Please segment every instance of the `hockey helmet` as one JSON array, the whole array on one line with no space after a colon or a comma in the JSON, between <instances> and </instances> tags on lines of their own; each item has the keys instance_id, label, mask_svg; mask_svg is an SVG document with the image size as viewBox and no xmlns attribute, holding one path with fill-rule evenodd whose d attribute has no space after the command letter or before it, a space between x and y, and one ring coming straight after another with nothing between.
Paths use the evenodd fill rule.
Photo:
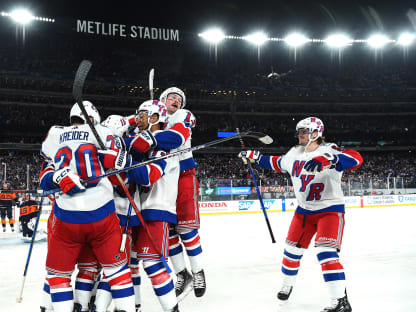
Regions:
<instances>
[{"instance_id":1,"label":"hockey helmet","mask_svg":"<svg viewBox=\"0 0 416 312\"><path fill-rule=\"evenodd\" d=\"M301 129L308 129L309 133L309 143L316 140L320 137L322 137L324 129L324 125L322 121L319 118L315 117L308 117L298 122L296 126L296 134L298 134L300 128ZM312 135L316 130L318 134L314 139L312 139Z\"/></svg>"},{"instance_id":2,"label":"hockey helmet","mask_svg":"<svg viewBox=\"0 0 416 312\"><path fill-rule=\"evenodd\" d=\"M83 105L88 115L88 116L93 118L93 124L95 125L100 123L101 122L101 118L98 111L94 105L89 101L83 101ZM72 107L70 113L70 117L71 117L75 116L80 118L86 122L85 118L78 104L76 102Z\"/></svg>"},{"instance_id":3,"label":"hockey helmet","mask_svg":"<svg viewBox=\"0 0 416 312\"><path fill-rule=\"evenodd\" d=\"M186 105L186 98L184 92L180 89L176 87L170 87L162 92L159 98L160 102L163 99L167 100L168 95L174 93L179 95L182 99L181 105L180 108L184 108Z\"/></svg>"},{"instance_id":4,"label":"hockey helmet","mask_svg":"<svg viewBox=\"0 0 416 312\"><path fill-rule=\"evenodd\" d=\"M162 123L166 123L168 118L167 110L166 105L162 102L155 100L148 100L144 102L143 102L136 111L136 115L138 115L143 112L146 112L148 115L148 121L149 125L148 128L150 128L153 124ZM158 119L155 123L151 123L150 121L151 117L155 114L157 114L159 118Z\"/></svg>"},{"instance_id":5,"label":"hockey helmet","mask_svg":"<svg viewBox=\"0 0 416 312\"><path fill-rule=\"evenodd\" d=\"M104 126L112 130L114 135L121 137L128 132L129 125L124 117L119 115L109 115L101 124Z\"/></svg>"}]
</instances>

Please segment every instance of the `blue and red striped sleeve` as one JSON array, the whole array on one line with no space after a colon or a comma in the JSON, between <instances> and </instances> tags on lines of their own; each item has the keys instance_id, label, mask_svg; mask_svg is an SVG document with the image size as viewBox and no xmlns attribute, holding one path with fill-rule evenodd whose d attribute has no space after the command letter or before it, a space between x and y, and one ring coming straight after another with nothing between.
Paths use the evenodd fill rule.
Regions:
<instances>
[{"instance_id":1,"label":"blue and red striped sleeve","mask_svg":"<svg viewBox=\"0 0 416 312\"><path fill-rule=\"evenodd\" d=\"M39 177L40 187L45 191L47 191L56 188L57 186L53 184L52 179L52 177L55 171L53 164L49 161L45 159L42 165Z\"/></svg>"},{"instance_id":2,"label":"blue and red striped sleeve","mask_svg":"<svg viewBox=\"0 0 416 312\"><path fill-rule=\"evenodd\" d=\"M127 177L133 181L137 184L145 186L150 186L157 182L161 177L164 173L166 165L166 160L161 160L154 163L149 164L145 166L139 167L136 168L127 172ZM134 161L133 161L132 165L139 163Z\"/></svg>"},{"instance_id":3,"label":"blue and red striped sleeve","mask_svg":"<svg viewBox=\"0 0 416 312\"><path fill-rule=\"evenodd\" d=\"M170 150L182 146L191 135L191 130L188 126L187 128L184 123L176 123L170 128L166 130L156 133L155 138L157 142L157 146L156 149L161 150Z\"/></svg>"},{"instance_id":4,"label":"blue and red striped sleeve","mask_svg":"<svg viewBox=\"0 0 416 312\"><path fill-rule=\"evenodd\" d=\"M356 151L351 149L347 149L349 150L341 150L341 153L337 154L339 160L336 166L336 170L339 171L344 171L348 170L349 171L357 169L362 165L363 161L363 159L359 152Z\"/></svg>"},{"instance_id":5,"label":"blue and red striped sleeve","mask_svg":"<svg viewBox=\"0 0 416 312\"><path fill-rule=\"evenodd\" d=\"M259 167L267 169L274 170L280 173L282 172L280 165L281 157L279 156L267 156L263 155L260 159L259 163Z\"/></svg>"}]
</instances>

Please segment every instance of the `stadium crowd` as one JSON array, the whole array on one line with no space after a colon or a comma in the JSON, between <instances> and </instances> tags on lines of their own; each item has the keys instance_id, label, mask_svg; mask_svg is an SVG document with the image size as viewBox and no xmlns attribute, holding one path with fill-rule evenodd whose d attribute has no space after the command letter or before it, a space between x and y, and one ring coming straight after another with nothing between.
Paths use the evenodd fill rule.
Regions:
<instances>
[{"instance_id":1,"label":"stadium crowd","mask_svg":"<svg viewBox=\"0 0 416 312\"><path fill-rule=\"evenodd\" d=\"M374 186L391 177L401 177L407 188L415 187L415 162L410 151L416 146L415 104L416 86L414 52L409 51L406 58L400 49L390 50L385 58L375 58L373 54L357 49L349 50L340 58L330 57L326 49L314 48L298 55L295 62L284 49L262 51L262 59L253 60L253 54L247 49L227 49L234 52L221 51L215 59L194 42L190 43L185 37L181 43L159 42L160 48L156 49L151 41L118 41L119 48L109 53L102 53L115 43L111 40L99 40L86 36L74 35L62 40L62 33L45 33L40 30L26 38L25 45L18 45L13 34L2 34L9 37L0 48L0 124L3 134L0 139L1 144L39 144L52 124L68 125L68 112L74 101L71 94L74 74L80 60L87 58L94 62L84 90L85 98L93 101L103 117L113 114L132 114L149 95L147 76L151 67L156 68L155 83L155 96L166 87L174 85L184 89L198 125L193 134L193 146L216 139L218 131L252 130L264 132L275 139L273 147L283 149L294 144L294 129L297 121L308 116L318 116L325 122L325 139L338 145L373 151L364 154L365 162L359 170L345 175L344 179L359 180L361 184L371 179ZM244 166L232 154L209 154L197 153L198 175L203 187L221 183L225 185L248 185L252 183ZM0 154L0 158L7 173L7 180L14 189L37 188L37 177L40 165L40 156L33 152L19 152L12 149ZM259 170L255 171L264 185L287 185L291 183L285 176ZM377 152L385 147L393 147L394 152ZM29 169L29 187L25 174ZM3 170L0 176L4 180Z\"/></svg>"},{"instance_id":2,"label":"stadium crowd","mask_svg":"<svg viewBox=\"0 0 416 312\"><path fill-rule=\"evenodd\" d=\"M393 178L396 178L396 187L416 188L416 160L413 152L405 151L407 152L393 152L389 153L371 152L362 152L364 160L362 167L355 171L344 173L343 180L346 184L349 180L362 185L363 188L385 188L388 183L393 187ZM249 174L247 167L233 154L211 154L197 153L195 157L198 164L197 173L201 187L234 186L253 186L253 182ZM34 190L39 187L38 179L42 158L38 153L32 152L23 152L13 151L13 152L0 152L0 160L3 165L0 175L0 181L4 182L4 171L6 167L6 182L9 183L12 189L26 190L24 189ZM259 182L262 186L286 186L291 185L290 179L285 175L268 170L257 169L253 170ZM29 172L29 186L27 186L27 172ZM387 182L388 178L392 181Z\"/></svg>"}]
</instances>

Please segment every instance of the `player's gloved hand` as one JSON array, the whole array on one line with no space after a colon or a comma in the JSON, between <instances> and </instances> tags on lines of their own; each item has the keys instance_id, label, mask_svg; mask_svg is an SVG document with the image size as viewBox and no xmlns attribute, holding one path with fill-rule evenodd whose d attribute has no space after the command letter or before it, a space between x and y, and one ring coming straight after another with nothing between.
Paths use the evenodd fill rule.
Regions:
<instances>
[{"instance_id":1,"label":"player's gloved hand","mask_svg":"<svg viewBox=\"0 0 416 312\"><path fill-rule=\"evenodd\" d=\"M157 142L155 138L152 133L148 130L143 130L145 131L140 132L138 136L135 137L131 143L131 146L137 151L141 153L145 153L150 149L156 146Z\"/></svg>"},{"instance_id":2,"label":"player's gloved hand","mask_svg":"<svg viewBox=\"0 0 416 312\"><path fill-rule=\"evenodd\" d=\"M131 165L131 155L129 155L125 148L114 150L115 149L102 150L98 150L99 154L103 155L103 164L106 169L116 169L118 170L127 167Z\"/></svg>"},{"instance_id":3,"label":"player's gloved hand","mask_svg":"<svg viewBox=\"0 0 416 312\"><path fill-rule=\"evenodd\" d=\"M338 162L338 156L327 152L320 156L315 157L310 160L304 165L304 169L308 172L314 173L323 171L324 169L328 167L333 169Z\"/></svg>"},{"instance_id":4,"label":"player's gloved hand","mask_svg":"<svg viewBox=\"0 0 416 312\"><path fill-rule=\"evenodd\" d=\"M135 115L130 115L126 117L124 117L127 122L129 126L136 126L137 118L137 116Z\"/></svg>"},{"instance_id":5,"label":"player's gloved hand","mask_svg":"<svg viewBox=\"0 0 416 312\"><path fill-rule=\"evenodd\" d=\"M239 158L241 158L244 164L248 164L248 162L253 163L257 163L258 165L262 156L263 156L259 151L255 150L248 150L246 151L241 151L238 155Z\"/></svg>"},{"instance_id":6,"label":"player's gloved hand","mask_svg":"<svg viewBox=\"0 0 416 312\"><path fill-rule=\"evenodd\" d=\"M71 196L79 192L85 192L85 188L81 183L79 175L75 173L68 167L64 167L64 168L58 170L53 174L52 179L53 183L57 184L63 192Z\"/></svg>"}]
</instances>

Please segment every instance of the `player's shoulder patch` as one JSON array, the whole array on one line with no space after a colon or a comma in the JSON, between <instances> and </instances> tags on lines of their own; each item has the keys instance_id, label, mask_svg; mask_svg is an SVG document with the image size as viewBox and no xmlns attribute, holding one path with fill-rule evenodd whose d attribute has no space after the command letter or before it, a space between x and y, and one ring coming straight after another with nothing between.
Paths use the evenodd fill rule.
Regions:
<instances>
[{"instance_id":1,"label":"player's shoulder patch","mask_svg":"<svg viewBox=\"0 0 416 312\"><path fill-rule=\"evenodd\" d=\"M337 144L333 143L328 143L328 148L333 149L331 150L335 150L339 152L343 152L347 149L340 147L338 147Z\"/></svg>"}]
</instances>

